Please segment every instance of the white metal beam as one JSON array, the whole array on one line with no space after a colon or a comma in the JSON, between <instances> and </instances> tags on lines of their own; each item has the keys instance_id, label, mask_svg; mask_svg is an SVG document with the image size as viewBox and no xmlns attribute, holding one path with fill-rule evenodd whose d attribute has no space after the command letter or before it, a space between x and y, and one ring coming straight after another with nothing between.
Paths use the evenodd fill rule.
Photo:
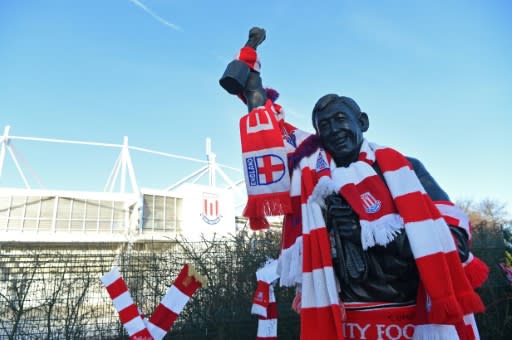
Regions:
<instances>
[{"instance_id":1,"label":"white metal beam","mask_svg":"<svg viewBox=\"0 0 512 340\"><path fill-rule=\"evenodd\" d=\"M5 126L3 135L1 140L0 157L0 177L1 179L3 168L4 160L6 155L6 151L8 144L9 138L9 134L10 126Z\"/></svg>"},{"instance_id":2,"label":"white metal beam","mask_svg":"<svg viewBox=\"0 0 512 340\"><path fill-rule=\"evenodd\" d=\"M18 172L22 179L27 189L31 189L29 184L23 172L11 147L7 146L7 149L9 152L13 161L14 162Z\"/></svg>"},{"instance_id":3,"label":"white metal beam","mask_svg":"<svg viewBox=\"0 0 512 340\"><path fill-rule=\"evenodd\" d=\"M206 165L193 173L185 177L174 184L163 190L168 191L170 191L178 187L182 184L192 179L197 176L199 177L201 176L208 171L208 165Z\"/></svg>"}]
</instances>

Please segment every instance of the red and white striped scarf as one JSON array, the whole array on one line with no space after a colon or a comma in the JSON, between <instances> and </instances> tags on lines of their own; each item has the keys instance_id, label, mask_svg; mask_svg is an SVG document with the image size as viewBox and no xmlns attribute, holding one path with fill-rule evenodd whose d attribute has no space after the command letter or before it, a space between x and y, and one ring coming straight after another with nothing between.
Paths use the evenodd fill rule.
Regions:
<instances>
[{"instance_id":1,"label":"red and white striped scarf","mask_svg":"<svg viewBox=\"0 0 512 340\"><path fill-rule=\"evenodd\" d=\"M257 288L253 296L253 304L251 310L252 314L258 315L258 327L256 340L273 340L277 339L277 307L273 285L279 277L276 272L277 268L277 260L269 260L256 272Z\"/></svg>"},{"instance_id":2,"label":"red and white striped scarf","mask_svg":"<svg viewBox=\"0 0 512 340\"><path fill-rule=\"evenodd\" d=\"M248 65L251 69L256 71L259 72L261 68L261 63L260 61L256 50L249 46L245 46L240 49L240 51L235 55L234 59L242 61Z\"/></svg>"},{"instance_id":3,"label":"red and white striped scarf","mask_svg":"<svg viewBox=\"0 0 512 340\"><path fill-rule=\"evenodd\" d=\"M162 339L171 329L177 318L194 293L200 288L206 286L206 279L195 270L193 266L189 264L185 264L175 280L162 299L160 304L156 308L147 323L148 329L153 336L155 340Z\"/></svg>"},{"instance_id":4,"label":"red and white striped scarf","mask_svg":"<svg viewBox=\"0 0 512 340\"><path fill-rule=\"evenodd\" d=\"M434 201L435 205L445 220L447 224L461 228L466 231L469 241L469 245L471 245L472 238L471 225L468 216L458 207L450 201ZM477 288L481 287L487 279L489 274L489 268L485 263L470 252L467 260L463 264L464 271L472 287Z\"/></svg>"},{"instance_id":5,"label":"red and white striped scarf","mask_svg":"<svg viewBox=\"0 0 512 340\"><path fill-rule=\"evenodd\" d=\"M330 242L328 233L320 206L314 197L313 192L320 177L328 175L323 169L318 169L317 158L307 157L301 160L299 165L300 171L300 186L301 213L302 219L302 263L301 288L302 292L300 313L301 317L301 340L320 339L343 339L342 328L342 309L339 298L336 279L333 271ZM299 241L294 247L300 247Z\"/></svg>"},{"instance_id":6,"label":"red and white striped scarf","mask_svg":"<svg viewBox=\"0 0 512 340\"><path fill-rule=\"evenodd\" d=\"M118 313L123 326L132 340L160 340L169 332L178 316L181 312L188 301L198 288L206 285L205 278L198 274L190 264L185 264L172 286L168 289L161 302L156 308L149 320L145 319L143 315L134 302L129 292L126 284L117 267L113 267L109 272L100 277L100 279L112 300L114 307Z\"/></svg>"},{"instance_id":7,"label":"red and white striped scarf","mask_svg":"<svg viewBox=\"0 0 512 340\"><path fill-rule=\"evenodd\" d=\"M309 134L299 130L284 120L284 111L280 105L275 103L276 91L274 90L272 96L266 88L268 99L264 106L255 108L248 114L242 117L240 121L240 131L244 172L248 199L243 215L249 218L249 224L252 230L266 229L269 225L265 217L289 214L292 210L289 194L290 186L290 177L288 171L288 157L295 149ZM248 46L244 46L235 56L235 60L245 62L252 71L260 72L261 64L256 50ZM246 103L245 97L239 94L240 99Z\"/></svg>"},{"instance_id":8,"label":"red and white striped scarf","mask_svg":"<svg viewBox=\"0 0 512 340\"><path fill-rule=\"evenodd\" d=\"M287 250L291 253L302 250L302 285L302 307L301 314L304 340L316 334L308 332L308 328L315 324L321 314L330 314L331 320L338 317L336 312L337 296L333 291L335 282L329 250L329 242L321 210L317 202L322 203L324 197L334 191L341 193L359 216L364 230L362 240L366 247L390 242L399 228L404 227L409 238L422 283L428 296L428 311L427 315L429 324L453 324L462 320L463 315L483 310L483 305L480 299L471 288L462 268L454 242L447 225L439 211L427 195L408 161L399 153L391 149L378 147L365 141L362 148L360 160L347 168L337 168L330 156L320 149L299 161L299 168L293 172L291 193L295 190L300 191L301 205L302 232ZM280 274L282 278L297 263L283 251L280 257ZM383 172L386 183L381 180L370 164L376 161ZM336 326L322 328L330 329L331 339L338 337Z\"/></svg>"},{"instance_id":9,"label":"red and white striped scarf","mask_svg":"<svg viewBox=\"0 0 512 340\"><path fill-rule=\"evenodd\" d=\"M274 216L286 214L291 210L289 195L290 181L287 164L287 155L283 139L283 123L278 121L279 108L268 99L265 105L254 109L240 119L240 130L242 149L242 156L248 199L243 215L248 217L252 229L262 229L269 225L264 221L265 216Z\"/></svg>"},{"instance_id":10,"label":"red and white striped scarf","mask_svg":"<svg viewBox=\"0 0 512 340\"><path fill-rule=\"evenodd\" d=\"M113 305L119 315L120 320L129 336L133 340L148 340L153 339L144 322L142 315L129 292L126 284L117 267L113 267L110 271L101 276L100 279L112 300Z\"/></svg>"},{"instance_id":11,"label":"red and white striped scarf","mask_svg":"<svg viewBox=\"0 0 512 340\"><path fill-rule=\"evenodd\" d=\"M388 222L389 230L381 222L388 218L394 221L396 214L391 206L394 205L405 226L406 231L422 282L431 302L429 317L431 323L449 323L462 317L461 310L465 314L483 310L483 304L470 285L462 268L455 244L447 224L419 181L411 165L403 155L393 149L379 146L364 141L362 147L359 161L353 163L347 167L334 169L332 176L336 190L344 197L359 216L363 230L363 247L370 246L374 243L385 245L392 235L396 225ZM385 184L370 165L375 160L382 171ZM391 197L385 194L387 185Z\"/></svg>"},{"instance_id":12,"label":"red and white striped scarf","mask_svg":"<svg viewBox=\"0 0 512 340\"><path fill-rule=\"evenodd\" d=\"M256 340L277 340L277 328L278 316L277 305L275 297L273 285L269 285L269 303L265 310L265 315L258 314L258 323Z\"/></svg>"}]
</instances>

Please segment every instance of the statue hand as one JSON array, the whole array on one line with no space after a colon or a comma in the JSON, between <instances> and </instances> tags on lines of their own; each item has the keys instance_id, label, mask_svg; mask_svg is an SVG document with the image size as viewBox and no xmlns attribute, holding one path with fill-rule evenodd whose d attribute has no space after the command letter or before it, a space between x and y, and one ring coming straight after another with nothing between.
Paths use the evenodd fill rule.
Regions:
<instances>
[{"instance_id":1,"label":"statue hand","mask_svg":"<svg viewBox=\"0 0 512 340\"><path fill-rule=\"evenodd\" d=\"M336 229L340 236L351 240L356 243L360 243L360 230L356 215L344 198L337 194L332 194L325 198L326 212L326 223L329 230Z\"/></svg>"},{"instance_id":2,"label":"statue hand","mask_svg":"<svg viewBox=\"0 0 512 340\"><path fill-rule=\"evenodd\" d=\"M249 33L249 37L247 41L245 46L249 46L255 49L265 40L266 36L266 31L262 28L256 27L254 27L250 29Z\"/></svg>"}]
</instances>

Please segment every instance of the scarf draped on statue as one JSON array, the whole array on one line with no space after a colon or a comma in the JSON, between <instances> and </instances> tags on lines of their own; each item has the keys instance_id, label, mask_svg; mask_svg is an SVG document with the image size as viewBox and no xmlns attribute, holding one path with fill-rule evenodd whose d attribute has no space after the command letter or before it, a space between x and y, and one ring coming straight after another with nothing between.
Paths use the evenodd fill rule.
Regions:
<instances>
[{"instance_id":1,"label":"scarf draped on statue","mask_svg":"<svg viewBox=\"0 0 512 340\"><path fill-rule=\"evenodd\" d=\"M248 217L252 229L260 229L266 226L264 222L266 216L284 215L292 212L292 201L290 197L290 175L288 171L288 154L285 143L292 127L285 124L279 115L280 109L268 99L265 105L254 109L240 120L240 130L242 145L242 156L248 197L248 201L244 211L244 216ZM312 255L295 269L290 269L296 274L300 273L303 287L301 317L301 339L318 338L320 329L322 339L343 339L341 325L341 313L330 251L328 234L324 224L320 207L314 202L306 207L309 213L303 215L312 217L302 226L303 232L305 253ZM302 197L306 200L316 184L314 175L310 179ZM296 264L302 256L295 251L294 257ZM301 204L301 197L295 196L296 203Z\"/></svg>"},{"instance_id":2,"label":"scarf draped on statue","mask_svg":"<svg viewBox=\"0 0 512 340\"><path fill-rule=\"evenodd\" d=\"M364 141L358 161L345 168L337 168L331 158L319 146L318 140L309 144L307 140L290 156L284 149L282 120L278 119L275 104L268 100L266 105L255 109L241 119L240 124L244 167L248 192L248 202L244 212L251 222L264 220L265 215L288 214L283 233L282 250L279 261L279 271L282 285L302 284L301 333L302 340L319 336L313 329L323 329L325 338L342 338L341 321L343 312L337 292L336 280L333 271L329 239L321 209L323 198L332 192L337 192L345 198L359 217L362 230L362 244L364 249L377 245L385 245L393 239L398 230L405 228L418 269L425 297L418 300L425 303L424 324L457 324L466 315L483 310L483 304L472 288L461 265L454 241L445 220L453 209L445 203L445 213L440 212L443 202L436 204L429 198L407 159L396 150L377 146ZM371 166L375 161L383 172L384 182ZM287 169L293 169L292 179ZM427 333L438 328L429 327ZM419 327L416 332L425 332ZM313 142L317 136L310 136Z\"/></svg>"},{"instance_id":3,"label":"scarf draped on statue","mask_svg":"<svg viewBox=\"0 0 512 340\"><path fill-rule=\"evenodd\" d=\"M473 290L465 274L458 255L454 240L442 215L425 191L410 164L400 153L390 148L382 147L363 141L359 160L346 168L336 168L333 173L332 180L336 191L344 197L359 216L361 223L363 248L377 244L385 245L392 239L396 226L397 215L402 221L407 234L425 292L428 296L428 322L436 324L450 324L459 322L464 314L483 311L483 305L479 297ZM385 184L370 165L376 161L383 173ZM386 195L386 184L391 197ZM383 223L387 218L394 222ZM396 210L391 207L393 202Z\"/></svg>"},{"instance_id":4,"label":"scarf draped on statue","mask_svg":"<svg viewBox=\"0 0 512 340\"><path fill-rule=\"evenodd\" d=\"M265 106L257 108L240 120L244 166L249 197L245 213L251 220L262 219L266 215L282 214L291 211L283 232L283 247L279 261L279 271L282 285L302 284L301 339L310 339L319 335L312 330L322 329L324 338L342 339L341 322L343 312L337 292L336 281L332 267L329 238L321 210L322 199L332 192L339 192L349 203L360 219L362 230L362 245L366 249L377 244L384 245L390 242L400 228L405 228L420 276L425 297L417 301L424 301L424 324L455 324L461 322L464 316L483 310L483 304L470 285L461 265L455 245L444 216L428 196L406 158L393 149L379 147L364 141L358 161L345 168L337 168L330 156L318 147L319 143L308 143L317 147L308 146L307 139L297 150L298 156L286 154L283 144L283 134L272 104L269 100ZM376 161L384 176L384 182L371 166ZM426 332L419 326L416 333L430 333L439 328L429 327ZM294 171L291 181L286 164ZM290 164L285 163L287 156Z\"/></svg>"},{"instance_id":5,"label":"scarf draped on statue","mask_svg":"<svg viewBox=\"0 0 512 340\"><path fill-rule=\"evenodd\" d=\"M240 131L242 147L242 156L248 199L243 215L249 218L250 227L255 230L262 229L269 225L264 216L274 216L283 215L291 211L291 206L289 194L290 184L290 177L287 164L287 152L283 138L292 127L283 121L281 107L268 99L265 105L255 108L251 112L240 119Z\"/></svg>"},{"instance_id":6,"label":"scarf draped on statue","mask_svg":"<svg viewBox=\"0 0 512 340\"><path fill-rule=\"evenodd\" d=\"M405 228L421 279L422 293L426 298L418 298L418 304L421 300L425 304L418 309L424 314L419 323L430 324L455 325L463 322L464 315L483 311L483 305L479 297L473 290L465 274L458 255L453 238L443 217L423 188L412 167L405 157L393 149L382 147L363 141L359 160L344 168L338 168L326 153L320 148L300 161L303 232L302 322L308 324L310 311L304 311L305 303L312 296L316 299L323 283L325 292L331 290L330 284L320 282L310 283L309 272L315 272L318 267L323 267L323 271L331 276L330 253L324 254L325 249L329 249L327 235L325 242L308 240L311 228L317 233L326 234L324 221L319 205L323 205L323 199L332 192L337 192L346 199L360 219L362 247L366 249L375 245L385 245L392 241L398 229ZM416 333L417 338L427 338L437 331L444 335L447 330L437 327L425 327L417 326ZM375 161L383 172L384 182L371 166ZM471 335L459 335L463 338L472 339Z\"/></svg>"}]
</instances>

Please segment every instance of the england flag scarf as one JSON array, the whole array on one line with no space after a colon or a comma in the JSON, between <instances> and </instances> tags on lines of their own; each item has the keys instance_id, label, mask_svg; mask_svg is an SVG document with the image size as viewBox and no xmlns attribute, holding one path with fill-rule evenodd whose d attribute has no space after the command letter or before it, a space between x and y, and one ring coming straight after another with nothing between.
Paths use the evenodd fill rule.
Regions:
<instances>
[{"instance_id":1,"label":"england flag scarf","mask_svg":"<svg viewBox=\"0 0 512 340\"><path fill-rule=\"evenodd\" d=\"M242 117L240 121L240 130L242 149L242 156L248 199L243 215L248 217L252 229L256 230L269 226L265 221L265 216L272 216L283 215L291 211L291 205L289 196L290 180L287 164L287 154L283 139L284 121L279 119L280 107L268 99L265 105L254 109L248 114Z\"/></svg>"}]
</instances>

